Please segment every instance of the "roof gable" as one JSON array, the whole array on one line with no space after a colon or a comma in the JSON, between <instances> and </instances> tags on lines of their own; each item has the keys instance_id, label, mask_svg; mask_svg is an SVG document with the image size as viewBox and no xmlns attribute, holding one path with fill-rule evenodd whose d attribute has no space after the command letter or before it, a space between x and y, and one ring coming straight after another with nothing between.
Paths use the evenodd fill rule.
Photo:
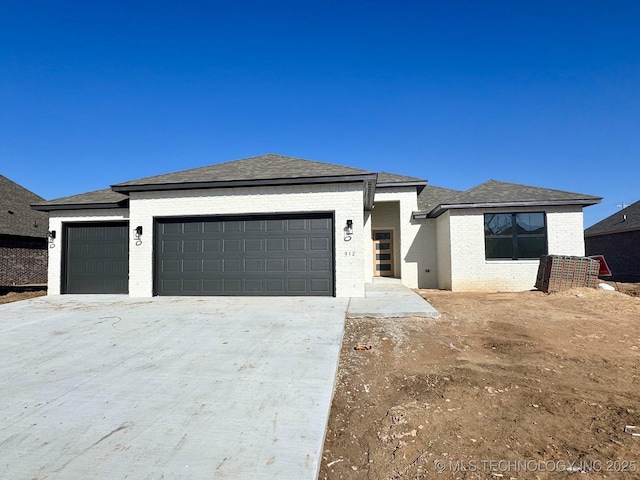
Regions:
<instances>
[{"instance_id":1,"label":"roof gable","mask_svg":"<svg viewBox=\"0 0 640 480\"><path fill-rule=\"evenodd\" d=\"M615 213L590 227L585 230L585 236L592 236L617 233L636 230L640 230L640 201L639 201Z\"/></svg>"},{"instance_id":2,"label":"roof gable","mask_svg":"<svg viewBox=\"0 0 640 480\"><path fill-rule=\"evenodd\" d=\"M44 213L33 211L30 207L31 203L42 201L43 198L30 191L5 177L0 174L0 234L5 235L9 235L45 238L48 230L48 215Z\"/></svg>"},{"instance_id":3,"label":"roof gable","mask_svg":"<svg viewBox=\"0 0 640 480\"><path fill-rule=\"evenodd\" d=\"M331 181L353 181L358 177L375 175L373 172L356 168L272 154L259 156L161 175L120 183L112 186L113 190L121 192L148 190L221 187L266 184L319 183Z\"/></svg>"}]
</instances>

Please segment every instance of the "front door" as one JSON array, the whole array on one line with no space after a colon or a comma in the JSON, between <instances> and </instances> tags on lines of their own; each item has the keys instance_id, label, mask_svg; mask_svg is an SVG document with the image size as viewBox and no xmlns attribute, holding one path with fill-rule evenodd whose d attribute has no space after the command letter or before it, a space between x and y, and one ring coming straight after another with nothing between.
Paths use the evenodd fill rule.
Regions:
<instances>
[{"instance_id":1,"label":"front door","mask_svg":"<svg viewBox=\"0 0 640 480\"><path fill-rule=\"evenodd\" d=\"M377 230L372 232L373 234L374 275L375 276L394 277L393 247L393 232L390 230Z\"/></svg>"}]
</instances>

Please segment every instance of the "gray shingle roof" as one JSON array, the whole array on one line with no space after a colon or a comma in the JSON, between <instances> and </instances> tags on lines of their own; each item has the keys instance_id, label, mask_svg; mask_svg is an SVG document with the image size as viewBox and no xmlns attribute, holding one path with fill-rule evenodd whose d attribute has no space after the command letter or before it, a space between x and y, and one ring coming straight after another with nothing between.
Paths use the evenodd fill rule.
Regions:
<instances>
[{"instance_id":1,"label":"gray shingle roof","mask_svg":"<svg viewBox=\"0 0 640 480\"><path fill-rule=\"evenodd\" d=\"M444 203L448 203L452 199L464 192L458 190L448 189L428 184L427 184L418 197L418 207L421 212L429 212L438 206Z\"/></svg>"},{"instance_id":2,"label":"gray shingle roof","mask_svg":"<svg viewBox=\"0 0 640 480\"><path fill-rule=\"evenodd\" d=\"M585 230L585 236L592 236L616 233L635 230L640 230L640 201L639 201L615 213L590 227Z\"/></svg>"},{"instance_id":3,"label":"gray shingle roof","mask_svg":"<svg viewBox=\"0 0 640 480\"><path fill-rule=\"evenodd\" d=\"M43 198L28 190L5 177L0 174L0 234L5 235L45 238L48 231L48 214L35 211L30 208L31 203L42 201Z\"/></svg>"},{"instance_id":4,"label":"gray shingle roof","mask_svg":"<svg viewBox=\"0 0 640 480\"><path fill-rule=\"evenodd\" d=\"M553 201L578 201L585 200L597 203L602 199L599 197L577 193L504 182L494 180L490 180L468 190L455 199L456 203L469 203L473 204L482 203L538 202Z\"/></svg>"},{"instance_id":5,"label":"gray shingle roof","mask_svg":"<svg viewBox=\"0 0 640 480\"><path fill-rule=\"evenodd\" d=\"M416 184L426 184L425 180L420 178L396 174L385 172L378 173L377 182L378 185L391 184L399 184L403 183Z\"/></svg>"},{"instance_id":6,"label":"gray shingle roof","mask_svg":"<svg viewBox=\"0 0 640 480\"><path fill-rule=\"evenodd\" d=\"M161 186L185 188L192 188L194 184L211 187L217 184L239 182L248 184L260 181L290 180L332 177L345 177L365 175L374 175L371 171L327 163L307 160L273 154L268 154L259 156L192 169L134 180L113 185L114 190L123 192L141 189L153 189Z\"/></svg>"},{"instance_id":7,"label":"gray shingle roof","mask_svg":"<svg viewBox=\"0 0 640 480\"><path fill-rule=\"evenodd\" d=\"M66 209L89 208L109 208L126 207L128 204L128 196L114 191L109 188L70 196L55 199L50 201L36 202L31 207L36 210L48 211Z\"/></svg>"},{"instance_id":8,"label":"gray shingle roof","mask_svg":"<svg viewBox=\"0 0 640 480\"><path fill-rule=\"evenodd\" d=\"M511 183L494 180L490 180L463 192L456 192L451 190L441 193L440 197L436 196L430 201L422 200L422 205L428 207L435 204L435 208L430 209L421 207L420 214L429 214L429 216L437 216L449 209L461 208L496 207L519 206L570 205L592 205L600 202L601 197L584 194Z\"/></svg>"}]
</instances>

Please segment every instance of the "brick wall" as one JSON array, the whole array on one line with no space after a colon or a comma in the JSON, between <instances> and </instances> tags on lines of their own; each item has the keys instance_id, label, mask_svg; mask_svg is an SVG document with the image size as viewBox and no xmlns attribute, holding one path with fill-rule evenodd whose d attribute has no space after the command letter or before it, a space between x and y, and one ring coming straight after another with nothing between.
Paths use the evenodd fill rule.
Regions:
<instances>
[{"instance_id":1,"label":"brick wall","mask_svg":"<svg viewBox=\"0 0 640 480\"><path fill-rule=\"evenodd\" d=\"M451 251L451 289L455 291L473 290L498 291L515 291L528 290L534 287L539 264L539 260L485 260L484 223L484 213L536 212L545 211L547 220L548 253L555 255L584 256L583 221L582 208L573 206L542 208L538 207L516 208L452 210L449 220ZM449 286L447 281L444 277L440 287L445 289ZM439 249L438 254L443 255L443 251Z\"/></svg>"},{"instance_id":2,"label":"brick wall","mask_svg":"<svg viewBox=\"0 0 640 480\"><path fill-rule=\"evenodd\" d=\"M185 190L150 192L133 192L130 197L130 225L132 229L139 225L143 227L144 234L140 245L136 245L132 235L130 246L130 271L129 294L134 297L150 297L153 293L153 230L155 217L173 217L203 215L254 214L315 212L335 212L335 287L337 297L364 297L364 247L366 240L362 237L365 230L363 214L363 192L361 183L347 184L302 185L227 188L207 190ZM346 242L344 228L348 219L352 220L354 234Z\"/></svg>"},{"instance_id":3,"label":"brick wall","mask_svg":"<svg viewBox=\"0 0 640 480\"><path fill-rule=\"evenodd\" d=\"M640 282L640 230L624 232L613 234L588 237L585 239L587 255L604 255L608 266L609 266L613 275L612 277L602 277L608 280L624 282Z\"/></svg>"},{"instance_id":4,"label":"brick wall","mask_svg":"<svg viewBox=\"0 0 640 480\"><path fill-rule=\"evenodd\" d=\"M0 236L0 286L46 284L47 280L47 244L46 239L42 239L8 236Z\"/></svg>"}]
</instances>

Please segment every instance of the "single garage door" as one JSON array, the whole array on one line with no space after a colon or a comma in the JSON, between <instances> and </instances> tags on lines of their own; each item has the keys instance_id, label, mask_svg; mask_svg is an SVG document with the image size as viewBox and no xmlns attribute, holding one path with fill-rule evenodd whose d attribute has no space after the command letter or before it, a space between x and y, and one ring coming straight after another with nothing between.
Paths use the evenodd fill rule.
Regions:
<instances>
[{"instance_id":1,"label":"single garage door","mask_svg":"<svg viewBox=\"0 0 640 480\"><path fill-rule=\"evenodd\" d=\"M333 240L333 214L305 215L160 219L156 221L155 270L155 288L158 295L334 295Z\"/></svg>"},{"instance_id":2,"label":"single garage door","mask_svg":"<svg viewBox=\"0 0 640 480\"><path fill-rule=\"evenodd\" d=\"M76 224L65 224L63 231L64 238L62 291L69 294L108 293L128 293L128 264L129 242L129 228L128 223L80 223Z\"/></svg>"}]
</instances>

